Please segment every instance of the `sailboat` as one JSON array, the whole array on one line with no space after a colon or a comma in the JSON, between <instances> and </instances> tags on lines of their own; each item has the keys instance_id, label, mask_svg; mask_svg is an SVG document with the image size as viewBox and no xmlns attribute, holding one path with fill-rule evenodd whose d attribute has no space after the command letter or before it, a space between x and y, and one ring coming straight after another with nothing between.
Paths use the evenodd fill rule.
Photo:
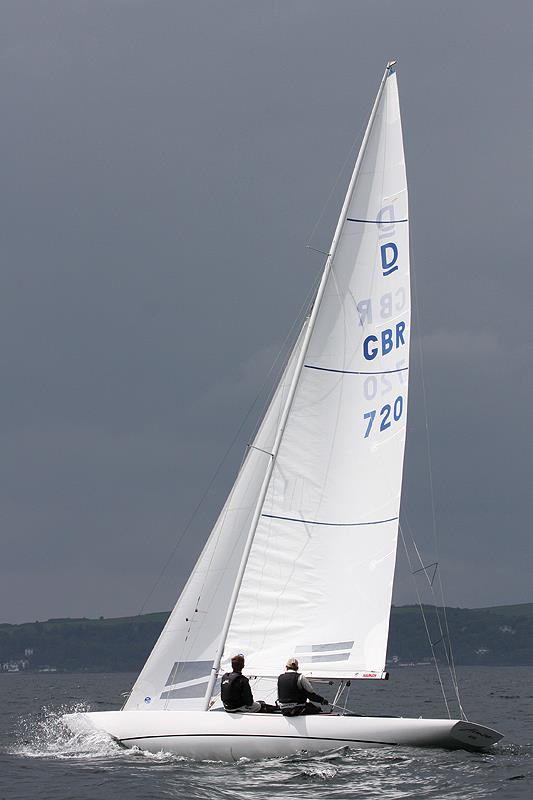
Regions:
<instances>
[{"instance_id":1,"label":"sailboat","mask_svg":"<svg viewBox=\"0 0 533 800\"><path fill-rule=\"evenodd\" d=\"M408 398L410 303L408 198L395 61L388 63L380 84L314 300L224 506L185 587L122 710L67 715L66 723L79 729L80 723L108 733L123 745L156 752L162 750L197 759L261 758L345 747L409 746L486 749L503 737L497 731L465 720L357 716L337 707L343 691L353 680L386 680L385 662L398 529ZM297 656L301 669L317 687L333 686L336 692L332 713L290 718L276 713L225 713L219 698L219 680L234 653L244 654L255 697L275 703L277 678L289 656Z\"/></svg>"}]
</instances>

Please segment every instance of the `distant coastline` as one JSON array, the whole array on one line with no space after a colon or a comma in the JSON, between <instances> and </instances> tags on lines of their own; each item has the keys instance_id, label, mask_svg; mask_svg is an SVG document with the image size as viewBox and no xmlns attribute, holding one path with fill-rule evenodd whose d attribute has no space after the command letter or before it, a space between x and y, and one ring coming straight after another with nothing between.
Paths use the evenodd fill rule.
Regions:
<instances>
[{"instance_id":1,"label":"distant coastline","mask_svg":"<svg viewBox=\"0 0 533 800\"><path fill-rule=\"evenodd\" d=\"M18 624L0 624L0 674L44 672L139 672L168 617L168 611L132 617L88 619L52 619L47 621ZM515 666L533 666L533 603L474 609L447 608L446 612L455 662L460 665ZM388 668L413 666L432 663L432 655L419 606L392 606L387 662ZM446 657L446 637L442 637L443 622L442 610L431 606L423 606L436 658L442 663Z\"/></svg>"}]
</instances>

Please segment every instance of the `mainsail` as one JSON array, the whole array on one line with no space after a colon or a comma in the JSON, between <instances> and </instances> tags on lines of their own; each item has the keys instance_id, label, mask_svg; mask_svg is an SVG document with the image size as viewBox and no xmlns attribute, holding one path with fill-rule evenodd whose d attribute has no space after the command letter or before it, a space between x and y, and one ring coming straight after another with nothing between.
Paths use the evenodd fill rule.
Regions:
<instances>
[{"instance_id":1,"label":"mainsail","mask_svg":"<svg viewBox=\"0 0 533 800\"><path fill-rule=\"evenodd\" d=\"M262 511L226 643L225 653L245 652L248 674L277 676L289 655L296 654L307 674L331 677L379 676L384 670L396 549L406 423L410 313L407 189L396 76L389 73L376 109L320 305Z\"/></svg>"},{"instance_id":2,"label":"mainsail","mask_svg":"<svg viewBox=\"0 0 533 800\"><path fill-rule=\"evenodd\" d=\"M125 708L204 708L208 676L224 648L223 664L235 652L245 653L247 674L275 677L282 670L287 657L296 654L307 674L331 678L380 677L384 670L397 537L406 423L410 310L407 190L396 74L388 66L376 100L311 317L300 336L261 427L208 542L164 630L133 689Z\"/></svg>"}]
</instances>

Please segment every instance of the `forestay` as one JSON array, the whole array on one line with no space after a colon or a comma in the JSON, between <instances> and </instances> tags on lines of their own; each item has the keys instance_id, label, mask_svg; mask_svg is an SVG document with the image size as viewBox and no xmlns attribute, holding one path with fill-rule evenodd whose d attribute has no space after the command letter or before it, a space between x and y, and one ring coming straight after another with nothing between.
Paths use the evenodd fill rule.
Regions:
<instances>
[{"instance_id":1,"label":"forestay","mask_svg":"<svg viewBox=\"0 0 533 800\"><path fill-rule=\"evenodd\" d=\"M225 660L234 652L245 652L248 674L275 676L281 671L288 656L296 655L307 674L334 677L380 677L384 669L396 548L407 410L410 309L407 190L396 76L391 69L388 74L373 121L316 320L259 521L225 647Z\"/></svg>"}]
</instances>

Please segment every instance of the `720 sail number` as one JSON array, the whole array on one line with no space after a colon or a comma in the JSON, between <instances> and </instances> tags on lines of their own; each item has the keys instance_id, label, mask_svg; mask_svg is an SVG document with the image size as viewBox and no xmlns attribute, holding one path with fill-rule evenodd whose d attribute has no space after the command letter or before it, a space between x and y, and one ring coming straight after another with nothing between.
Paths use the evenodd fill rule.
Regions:
<instances>
[{"instance_id":1,"label":"720 sail number","mask_svg":"<svg viewBox=\"0 0 533 800\"><path fill-rule=\"evenodd\" d=\"M380 432L384 431L390 427L394 421L399 421L403 413L404 403L403 395L399 395L392 404L384 404L379 411L379 430ZM367 420L367 427L363 437L368 439L376 419L377 410L371 410L363 415L364 420ZM376 425L378 424L376 420Z\"/></svg>"}]
</instances>

